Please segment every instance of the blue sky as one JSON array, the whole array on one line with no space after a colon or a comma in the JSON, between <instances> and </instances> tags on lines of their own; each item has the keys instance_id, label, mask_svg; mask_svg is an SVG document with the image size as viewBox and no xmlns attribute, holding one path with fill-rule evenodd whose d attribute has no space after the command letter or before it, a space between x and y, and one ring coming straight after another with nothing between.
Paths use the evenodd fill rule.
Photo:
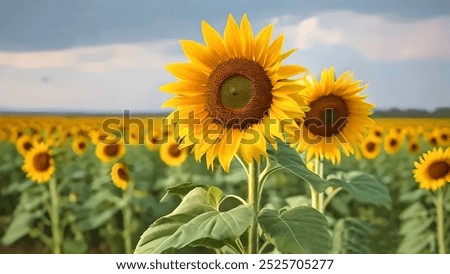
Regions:
<instances>
[{"instance_id":1,"label":"blue sky","mask_svg":"<svg viewBox=\"0 0 450 274\"><path fill-rule=\"evenodd\" d=\"M348 69L354 72L355 77L370 85L366 91L369 102L376 104L379 109L396 108L420 108L429 110L450 105L450 1L443 0L375 1L350 0L344 1L319 0L311 1L263 0L253 1L235 0L227 1L197 0L193 1L155 0L150 1L92 0L64 1L58 0L0 0L0 111L99 112L121 113L125 109L134 112L161 112L160 106L169 96L159 91L159 85L174 80L164 68L167 63L185 60L178 42L181 38L202 41L200 26L202 20L206 20L222 33L229 12L239 21L243 13L247 13L255 33L268 23L275 23L275 34L285 34L284 50L298 48L297 52L286 61L303 65L317 76L324 67L334 66L339 74Z\"/></svg>"}]
</instances>

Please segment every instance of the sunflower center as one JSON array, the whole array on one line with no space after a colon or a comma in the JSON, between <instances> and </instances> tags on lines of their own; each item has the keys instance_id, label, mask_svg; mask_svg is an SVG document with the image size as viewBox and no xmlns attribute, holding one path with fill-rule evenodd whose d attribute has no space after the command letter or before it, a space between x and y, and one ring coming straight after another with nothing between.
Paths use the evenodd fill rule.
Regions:
<instances>
[{"instance_id":1,"label":"sunflower center","mask_svg":"<svg viewBox=\"0 0 450 274\"><path fill-rule=\"evenodd\" d=\"M29 151L33 146L30 142L25 142L23 145L23 147L25 151Z\"/></svg>"},{"instance_id":2,"label":"sunflower center","mask_svg":"<svg viewBox=\"0 0 450 274\"><path fill-rule=\"evenodd\" d=\"M82 142L78 143L78 147L81 151L82 150L86 147L86 143Z\"/></svg>"},{"instance_id":3,"label":"sunflower center","mask_svg":"<svg viewBox=\"0 0 450 274\"><path fill-rule=\"evenodd\" d=\"M390 147L396 147L398 143L396 139L391 139L389 142Z\"/></svg>"},{"instance_id":4,"label":"sunflower center","mask_svg":"<svg viewBox=\"0 0 450 274\"><path fill-rule=\"evenodd\" d=\"M37 154L36 154L33 159L33 165L36 170L40 172L43 172L47 170L50 166L50 155L46 152L42 152Z\"/></svg>"},{"instance_id":5,"label":"sunflower center","mask_svg":"<svg viewBox=\"0 0 450 274\"><path fill-rule=\"evenodd\" d=\"M118 177L124 181L128 181L128 175L125 170L122 167L118 169L117 172Z\"/></svg>"},{"instance_id":6,"label":"sunflower center","mask_svg":"<svg viewBox=\"0 0 450 274\"><path fill-rule=\"evenodd\" d=\"M178 148L178 144L171 144L168 149L168 152L172 157L177 158L181 155L181 151Z\"/></svg>"},{"instance_id":7,"label":"sunflower center","mask_svg":"<svg viewBox=\"0 0 450 274\"><path fill-rule=\"evenodd\" d=\"M119 152L119 145L117 144L108 144L104 147L104 151L105 155L109 156L110 157L115 157Z\"/></svg>"},{"instance_id":8,"label":"sunflower center","mask_svg":"<svg viewBox=\"0 0 450 274\"><path fill-rule=\"evenodd\" d=\"M448 135L444 133L441 135L441 139L445 141L449 140L448 139Z\"/></svg>"},{"instance_id":9,"label":"sunflower center","mask_svg":"<svg viewBox=\"0 0 450 274\"><path fill-rule=\"evenodd\" d=\"M237 128L244 129L259 122L266 115L272 104L272 84L263 67L256 62L241 58L234 58L221 63L215 67L209 76L207 84L208 92L206 97L207 109L212 118L217 122L221 123L227 128Z\"/></svg>"},{"instance_id":10,"label":"sunflower center","mask_svg":"<svg viewBox=\"0 0 450 274\"><path fill-rule=\"evenodd\" d=\"M437 144L437 139L434 137L433 136L430 140L430 143L434 146L438 145Z\"/></svg>"},{"instance_id":11,"label":"sunflower center","mask_svg":"<svg viewBox=\"0 0 450 274\"><path fill-rule=\"evenodd\" d=\"M323 96L314 101L309 105L310 109L311 110L306 113L306 117L304 123L308 130L314 134L319 136L328 137L340 133L343 129L348 120L349 114L347 106L345 102L341 97L331 94L329 95Z\"/></svg>"},{"instance_id":12,"label":"sunflower center","mask_svg":"<svg viewBox=\"0 0 450 274\"><path fill-rule=\"evenodd\" d=\"M436 180L439 179L443 178L449 173L450 169L450 167L448 163L444 161L438 161L440 162L435 162L431 164L428 168L428 173L432 179Z\"/></svg>"},{"instance_id":13,"label":"sunflower center","mask_svg":"<svg viewBox=\"0 0 450 274\"><path fill-rule=\"evenodd\" d=\"M418 146L416 143L412 143L410 146L410 150L414 152L418 150L419 147Z\"/></svg>"},{"instance_id":14,"label":"sunflower center","mask_svg":"<svg viewBox=\"0 0 450 274\"><path fill-rule=\"evenodd\" d=\"M376 146L374 142L370 142L366 143L366 150L369 152L373 152L375 150Z\"/></svg>"},{"instance_id":15,"label":"sunflower center","mask_svg":"<svg viewBox=\"0 0 450 274\"><path fill-rule=\"evenodd\" d=\"M224 106L233 109L240 109L246 106L250 101L253 96L253 92L252 85L251 81L247 78L239 75L235 75L230 77L223 82L220 89L221 93L221 100Z\"/></svg>"}]
</instances>

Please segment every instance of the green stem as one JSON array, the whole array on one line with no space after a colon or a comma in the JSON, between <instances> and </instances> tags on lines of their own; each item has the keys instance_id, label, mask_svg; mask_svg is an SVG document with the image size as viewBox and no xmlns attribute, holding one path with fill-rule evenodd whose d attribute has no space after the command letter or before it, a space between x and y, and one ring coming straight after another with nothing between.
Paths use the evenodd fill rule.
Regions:
<instances>
[{"instance_id":1,"label":"green stem","mask_svg":"<svg viewBox=\"0 0 450 274\"><path fill-rule=\"evenodd\" d=\"M437 233L437 240L439 252L439 254L446 254L445 242L444 235L445 237L444 224L444 193L441 188L439 191L435 200L436 211Z\"/></svg>"},{"instance_id":2,"label":"green stem","mask_svg":"<svg viewBox=\"0 0 450 274\"><path fill-rule=\"evenodd\" d=\"M123 224L123 231L124 249L126 254L131 254L132 252L132 213L131 202L133 194L134 189L134 185L132 181L130 181L127 186L127 188L123 193L123 198L125 199L126 203L123 209L122 208Z\"/></svg>"},{"instance_id":3,"label":"green stem","mask_svg":"<svg viewBox=\"0 0 450 274\"><path fill-rule=\"evenodd\" d=\"M53 176L49 181L50 201L51 204L50 211L51 230L53 242L53 253L56 254L61 254L62 252L62 240L60 227L59 220L59 213L58 196L56 184L56 180Z\"/></svg>"},{"instance_id":4,"label":"green stem","mask_svg":"<svg viewBox=\"0 0 450 274\"><path fill-rule=\"evenodd\" d=\"M258 224L257 217L259 213L259 189L258 191L259 183L259 167L258 163L254 162L253 163L249 163L248 168L248 202L249 206L253 208L254 213L254 217L249 229L248 248L248 254L257 254L258 250Z\"/></svg>"},{"instance_id":5,"label":"green stem","mask_svg":"<svg viewBox=\"0 0 450 274\"><path fill-rule=\"evenodd\" d=\"M323 214L324 210L324 193L322 192L318 192L311 186L310 185L311 195L311 202L312 207L316 209ZM314 163L314 171L318 176L322 178L323 176L323 164L319 157L316 157Z\"/></svg>"}]
</instances>

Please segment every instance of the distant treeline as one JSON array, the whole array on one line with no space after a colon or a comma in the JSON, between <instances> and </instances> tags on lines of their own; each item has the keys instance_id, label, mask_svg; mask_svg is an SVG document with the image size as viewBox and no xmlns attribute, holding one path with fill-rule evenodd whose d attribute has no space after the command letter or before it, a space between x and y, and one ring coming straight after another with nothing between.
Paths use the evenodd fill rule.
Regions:
<instances>
[{"instance_id":1,"label":"distant treeline","mask_svg":"<svg viewBox=\"0 0 450 274\"><path fill-rule=\"evenodd\" d=\"M445 107L441 108L438 108L431 112L426 110L420 109L402 109L394 108L386 110L375 110L372 117L398 117L421 118L450 118L450 107Z\"/></svg>"},{"instance_id":2,"label":"distant treeline","mask_svg":"<svg viewBox=\"0 0 450 274\"><path fill-rule=\"evenodd\" d=\"M404 109L394 108L386 110L376 109L371 117L396 117L419 118L450 118L450 107L444 107L442 108L438 108L433 111L429 111L421 109ZM29 116L96 116L118 116L126 115L126 112L122 113L100 113L78 112L14 112L4 111L0 110L0 116L8 115ZM168 115L168 112L152 113L148 113L128 111L129 117L146 117L152 116L155 117L163 117Z\"/></svg>"}]
</instances>

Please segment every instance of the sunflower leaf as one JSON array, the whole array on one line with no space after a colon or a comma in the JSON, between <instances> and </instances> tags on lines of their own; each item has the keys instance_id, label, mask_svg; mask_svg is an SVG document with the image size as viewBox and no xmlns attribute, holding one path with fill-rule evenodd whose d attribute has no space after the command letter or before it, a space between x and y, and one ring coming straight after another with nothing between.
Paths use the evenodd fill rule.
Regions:
<instances>
[{"instance_id":1,"label":"sunflower leaf","mask_svg":"<svg viewBox=\"0 0 450 274\"><path fill-rule=\"evenodd\" d=\"M310 207L304 206L300 206L285 211L280 214L278 211L271 209L262 209L258 217L259 223L264 233L271 243L279 250L284 253L298 254L301 253L329 253L331 244L331 237L328 231L328 223L324 215L318 211Z\"/></svg>"},{"instance_id":2,"label":"sunflower leaf","mask_svg":"<svg viewBox=\"0 0 450 274\"><path fill-rule=\"evenodd\" d=\"M308 169L299 154L293 149L286 144L278 140L277 141L277 151L272 148L268 149L269 158L271 161L296 175L311 185L315 190L319 192L323 192L330 184L329 182Z\"/></svg>"},{"instance_id":3,"label":"sunflower leaf","mask_svg":"<svg viewBox=\"0 0 450 274\"><path fill-rule=\"evenodd\" d=\"M223 195L219 188L213 186L206 189L202 187L197 187L186 194L178 207L171 213L155 221L142 235L134 253L163 253L168 250L173 249L179 249L190 245L195 246L201 245L210 248L218 248L227 245L234 241L247 230L253 218L253 210L247 206L239 206L227 211L222 212L218 210L219 202Z\"/></svg>"},{"instance_id":4,"label":"sunflower leaf","mask_svg":"<svg viewBox=\"0 0 450 274\"><path fill-rule=\"evenodd\" d=\"M374 177L368 174L356 171L347 173L341 172L334 174L329 175L327 178L334 186L339 187L346 191L351 195L358 201L372 204L377 205L385 206L387 209L391 208L392 202L388 189L385 184L381 182Z\"/></svg>"}]
</instances>

